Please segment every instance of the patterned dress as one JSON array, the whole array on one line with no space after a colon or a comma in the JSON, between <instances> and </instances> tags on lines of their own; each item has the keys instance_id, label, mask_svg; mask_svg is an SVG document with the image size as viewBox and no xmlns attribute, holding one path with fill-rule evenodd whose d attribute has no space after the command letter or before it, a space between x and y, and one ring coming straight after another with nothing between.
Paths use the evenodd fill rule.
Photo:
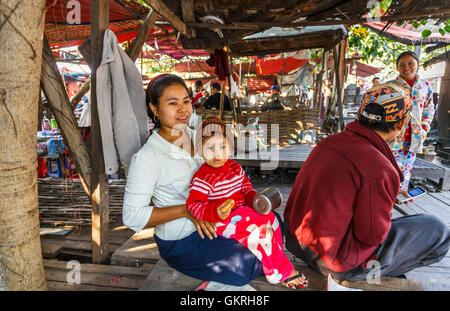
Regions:
<instances>
[{"instance_id":1,"label":"patterned dress","mask_svg":"<svg viewBox=\"0 0 450 311\"><path fill-rule=\"evenodd\" d=\"M411 112L411 119L406 126L405 130L397 138L391 145L394 156L404 176L404 180L399 187L404 190L408 190L409 183L414 162L416 158L416 154L422 152L424 143L431 126L435 110L433 100L433 92L430 84L426 80L421 80L417 74L411 87L402 77L398 76L395 80L391 81L407 89L413 101L413 106Z\"/></svg>"},{"instance_id":2,"label":"patterned dress","mask_svg":"<svg viewBox=\"0 0 450 311\"><path fill-rule=\"evenodd\" d=\"M284 253L281 229L277 218L273 212L266 215L261 215L252 208L252 202L256 192L239 164L229 159L221 168L214 168L203 164L193 177L190 186L190 194L186 204L190 213L198 219L216 223L217 234L227 238L234 239L249 249L262 263L265 276L268 282L276 284L281 282L288 278L295 269L292 264ZM235 206L228 218L224 220L218 217L217 207L229 198L235 200Z\"/></svg>"}]
</instances>

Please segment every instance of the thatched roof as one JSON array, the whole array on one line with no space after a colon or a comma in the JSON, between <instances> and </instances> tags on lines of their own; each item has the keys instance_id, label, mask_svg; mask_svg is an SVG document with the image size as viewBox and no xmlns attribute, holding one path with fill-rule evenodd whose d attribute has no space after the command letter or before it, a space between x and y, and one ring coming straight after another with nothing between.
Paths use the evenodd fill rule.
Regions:
<instances>
[{"instance_id":1,"label":"thatched roof","mask_svg":"<svg viewBox=\"0 0 450 311\"><path fill-rule=\"evenodd\" d=\"M334 44L340 39L336 33L324 31L319 34L303 34L303 46L299 41L297 36L285 36L278 41L268 38L242 39L248 36L265 31L274 27L281 27L285 29L293 29L306 26L347 25L363 23L370 9L370 0L275 0L269 1L251 0L145 0L159 15L156 24L148 38L148 43L156 41L174 49L167 51L178 57L182 56L181 50L205 50L227 46L232 48L233 53L244 55L255 55L259 53L290 51ZM90 35L90 0L80 0L82 11L80 24L71 24L67 23L67 15L71 9L66 7L69 0L48 0L45 33L52 46L78 45ZM132 0L109 0L110 8L110 29L114 31L120 43L134 38L150 9ZM431 15L444 19L450 17L450 0L423 0L419 1L399 0L394 2L382 20L395 21L417 17L419 19ZM204 21L205 16L213 16L212 19L221 20L224 24L212 25ZM221 36L215 29L220 28Z\"/></svg>"},{"instance_id":2,"label":"thatched roof","mask_svg":"<svg viewBox=\"0 0 450 311\"><path fill-rule=\"evenodd\" d=\"M182 16L186 25L195 31L195 35L191 36L182 35L180 39L184 48L200 48L204 49L225 46L239 45L241 39L254 33L263 31L273 27L293 28L301 26L311 26L344 24L348 25L361 23L367 21L366 17L371 8L371 0L303 0L299 1L287 0L260 1L256 0L223 0L211 1L205 0L193 1L165 0L163 1L178 16ZM439 17L444 19L450 17L450 1L426 0L418 1L400 0L393 2L383 19L391 21L410 19L416 17L420 19L430 15L436 16L439 12ZM223 25L213 25L202 22L202 18L206 16L213 16L223 21ZM224 37L219 36L215 31L215 27L220 29ZM145 0L150 4L155 1ZM289 38L284 38L287 43Z\"/></svg>"}]
</instances>

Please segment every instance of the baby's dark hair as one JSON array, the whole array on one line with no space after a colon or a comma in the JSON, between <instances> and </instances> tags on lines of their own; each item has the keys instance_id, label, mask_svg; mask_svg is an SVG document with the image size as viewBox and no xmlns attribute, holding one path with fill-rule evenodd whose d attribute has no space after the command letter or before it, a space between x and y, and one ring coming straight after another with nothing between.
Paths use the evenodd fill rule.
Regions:
<instances>
[{"instance_id":1,"label":"baby's dark hair","mask_svg":"<svg viewBox=\"0 0 450 311\"><path fill-rule=\"evenodd\" d=\"M161 74L161 75L154 77L150 82L147 87L146 94L146 102L147 112L152 121L155 125L155 128L159 128L161 125L159 120L156 120L152 110L151 111L150 104L151 104L157 107L159 106L159 99L162 95L165 89L169 86L175 84L179 84L183 86L189 94L188 88L183 79L175 75L167 74Z\"/></svg>"}]
</instances>

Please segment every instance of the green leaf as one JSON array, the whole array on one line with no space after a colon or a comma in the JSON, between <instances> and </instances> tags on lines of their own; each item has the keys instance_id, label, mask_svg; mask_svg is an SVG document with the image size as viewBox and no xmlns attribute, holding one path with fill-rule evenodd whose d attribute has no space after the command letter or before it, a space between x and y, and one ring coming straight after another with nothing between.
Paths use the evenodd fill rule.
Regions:
<instances>
[{"instance_id":1,"label":"green leaf","mask_svg":"<svg viewBox=\"0 0 450 311\"><path fill-rule=\"evenodd\" d=\"M447 24L444 28L444 29L446 32L450 32L450 24Z\"/></svg>"},{"instance_id":2,"label":"green leaf","mask_svg":"<svg viewBox=\"0 0 450 311\"><path fill-rule=\"evenodd\" d=\"M419 25L420 24L416 21L415 20L412 24L415 29L417 29Z\"/></svg>"},{"instance_id":3,"label":"green leaf","mask_svg":"<svg viewBox=\"0 0 450 311\"><path fill-rule=\"evenodd\" d=\"M426 29L422 31L422 37L425 37L423 38L429 37L432 33L430 30Z\"/></svg>"},{"instance_id":4,"label":"green leaf","mask_svg":"<svg viewBox=\"0 0 450 311\"><path fill-rule=\"evenodd\" d=\"M441 28L438 30L441 35L444 36L445 36L445 30Z\"/></svg>"},{"instance_id":5,"label":"green leaf","mask_svg":"<svg viewBox=\"0 0 450 311\"><path fill-rule=\"evenodd\" d=\"M426 25L427 21L426 19L422 20L420 22L421 25Z\"/></svg>"}]
</instances>

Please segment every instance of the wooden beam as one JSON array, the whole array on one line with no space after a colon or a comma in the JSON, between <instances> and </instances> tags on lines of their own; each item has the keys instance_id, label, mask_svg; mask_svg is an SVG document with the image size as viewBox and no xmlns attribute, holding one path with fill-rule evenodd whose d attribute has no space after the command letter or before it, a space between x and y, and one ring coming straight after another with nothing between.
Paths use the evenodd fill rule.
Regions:
<instances>
[{"instance_id":1,"label":"wooden beam","mask_svg":"<svg viewBox=\"0 0 450 311\"><path fill-rule=\"evenodd\" d=\"M183 20L187 23L195 22L195 18L194 1L192 0L181 0L181 6L183 18ZM195 29L192 29L192 37L196 38L196 33Z\"/></svg>"},{"instance_id":2,"label":"wooden beam","mask_svg":"<svg viewBox=\"0 0 450 311\"><path fill-rule=\"evenodd\" d=\"M433 65L440 62L447 61L450 59L450 51L446 51L446 52L439 55L427 61L423 64L424 69L425 68L429 66Z\"/></svg>"},{"instance_id":3,"label":"wooden beam","mask_svg":"<svg viewBox=\"0 0 450 311\"><path fill-rule=\"evenodd\" d=\"M86 93L89 92L90 89L91 77L88 77L86 81L83 82L83 84L80 88L77 93L74 97L72 97L70 104L73 110L74 109L75 109L77 105L81 100Z\"/></svg>"},{"instance_id":4,"label":"wooden beam","mask_svg":"<svg viewBox=\"0 0 450 311\"><path fill-rule=\"evenodd\" d=\"M313 26L336 25L355 25L369 22L367 18L351 18L353 19L331 20L321 20L315 21L309 20L305 20L297 22L236 22L229 24L212 24L192 23L188 23L188 26L199 28L222 29L254 29L272 27L283 27L294 28L304 26ZM396 15L381 16L377 19L382 22L386 21L390 22L426 17L430 17L428 18L450 14L450 9L446 9L441 11L429 12L422 12L408 13Z\"/></svg>"},{"instance_id":5,"label":"wooden beam","mask_svg":"<svg viewBox=\"0 0 450 311\"><path fill-rule=\"evenodd\" d=\"M61 76L59 72L50 46L45 36L44 36L42 60L41 81L41 85L47 99L49 105L55 117L70 153L70 155L76 166L84 188L87 194L91 194L91 162L88 151L85 145L69 102L69 99Z\"/></svg>"},{"instance_id":6,"label":"wooden beam","mask_svg":"<svg viewBox=\"0 0 450 311\"><path fill-rule=\"evenodd\" d=\"M186 23L191 22L195 22L195 18L194 1L192 0L180 0L183 18Z\"/></svg>"},{"instance_id":7,"label":"wooden beam","mask_svg":"<svg viewBox=\"0 0 450 311\"><path fill-rule=\"evenodd\" d=\"M107 263L109 254L109 198L108 177L105 172L105 168L100 127L97 103L97 77L96 72L101 62L103 47L103 39L105 30L108 29L109 17L109 0L92 0L90 8L91 24L91 41L90 45L91 69L91 128L90 137L92 142L91 146L92 160L91 196L92 210L92 258L93 262L98 264Z\"/></svg>"},{"instance_id":8,"label":"wooden beam","mask_svg":"<svg viewBox=\"0 0 450 311\"><path fill-rule=\"evenodd\" d=\"M439 43L433 46L429 46L425 48L426 53L430 53L435 50L442 48L443 48L450 45L450 43L446 42L442 43Z\"/></svg>"},{"instance_id":9,"label":"wooden beam","mask_svg":"<svg viewBox=\"0 0 450 311\"><path fill-rule=\"evenodd\" d=\"M164 2L160 0L144 0L145 4L146 3L151 7L160 15L169 22L182 34L188 38L192 38L192 30L175 14L172 10L168 8Z\"/></svg>"},{"instance_id":10,"label":"wooden beam","mask_svg":"<svg viewBox=\"0 0 450 311\"><path fill-rule=\"evenodd\" d=\"M154 26L158 15L157 14L154 10L150 10L135 39L127 52L128 56L134 61L136 60L138 56L141 51L143 46L147 39L150 32Z\"/></svg>"},{"instance_id":11,"label":"wooden beam","mask_svg":"<svg viewBox=\"0 0 450 311\"><path fill-rule=\"evenodd\" d=\"M269 27L273 27L271 26L277 23L263 22L236 22L229 24L216 24L200 23L190 22L186 24L191 27L199 28L214 29L233 29L231 30L241 29L256 30L260 28Z\"/></svg>"},{"instance_id":12,"label":"wooden beam","mask_svg":"<svg viewBox=\"0 0 450 311\"><path fill-rule=\"evenodd\" d=\"M325 48L330 48L340 42L344 35L341 31L323 31L319 33L310 33L293 36L288 36L280 38L276 38L272 37L244 40L231 44L230 46L233 52L232 55L235 56L256 55L286 52L291 51L296 51L304 49Z\"/></svg>"}]
</instances>

